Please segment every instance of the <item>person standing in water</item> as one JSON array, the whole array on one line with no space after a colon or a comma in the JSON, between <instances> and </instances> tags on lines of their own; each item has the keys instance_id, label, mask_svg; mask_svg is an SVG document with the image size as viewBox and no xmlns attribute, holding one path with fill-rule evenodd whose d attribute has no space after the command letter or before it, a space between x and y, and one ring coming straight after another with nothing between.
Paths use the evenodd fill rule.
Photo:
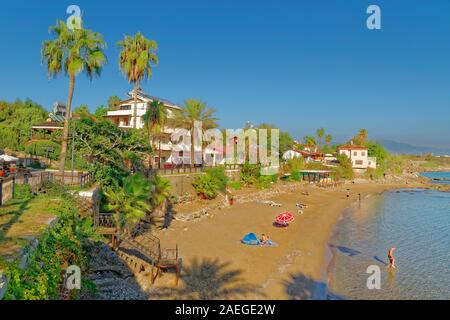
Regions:
<instances>
[{"instance_id":1,"label":"person standing in water","mask_svg":"<svg viewBox=\"0 0 450 320\"><path fill-rule=\"evenodd\" d=\"M395 264L394 251L397 248L393 247L388 250L388 257L391 269L392 268L396 268Z\"/></svg>"}]
</instances>

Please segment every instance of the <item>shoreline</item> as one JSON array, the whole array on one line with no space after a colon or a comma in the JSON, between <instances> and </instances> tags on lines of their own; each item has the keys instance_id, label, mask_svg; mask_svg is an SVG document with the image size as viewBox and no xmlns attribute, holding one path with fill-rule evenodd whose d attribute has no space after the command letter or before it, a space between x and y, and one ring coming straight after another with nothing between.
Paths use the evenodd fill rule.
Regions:
<instances>
[{"instance_id":1,"label":"shoreline","mask_svg":"<svg viewBox=\"0 0 450 320\"><path fill-rule=\"evenodd\" d=\"M234 272L239 275L239 281L254 288L252 292L232 298L249 299L273 299L277 300L294 299L326 299L328 281L324 275L327 265L326 255L329 241L335 226L347 208L358 201L358 192L365 198L394 189L426 188L427 184L413 181L399 183L368 183L346 184L330 189L324 189L309 185L300 186L294 191L290 191L267 198L282 204L282 208L275 208L253 201L210 212L204 217L194 222L174 221L169 230L156 232L163 246L171 246L178 244L183 260L183 264L190 272L195 267L201 270L206 267L217 268L216 272ZM280 244L277 248L246 247L240 243L240 239L248 232L269 234L272 240ZM271 225L276 214L289 210L295 214L296 219L288 228L280 229ZM151 289L155 292L169 285L171 278L168 274ZM309 206L300 217L296 213L295 204L299 200ZM198 281L207 287L196 290L212 290L200 274ZM351 189L351 199L346 199L346 188ZM310 196L302 196L301 191L308 191ZM150 299L158 296L150 295ZM167 298L181 298L171 296ZM234 284L227 284L223 287Z\"/></svg>"}]
</instances>

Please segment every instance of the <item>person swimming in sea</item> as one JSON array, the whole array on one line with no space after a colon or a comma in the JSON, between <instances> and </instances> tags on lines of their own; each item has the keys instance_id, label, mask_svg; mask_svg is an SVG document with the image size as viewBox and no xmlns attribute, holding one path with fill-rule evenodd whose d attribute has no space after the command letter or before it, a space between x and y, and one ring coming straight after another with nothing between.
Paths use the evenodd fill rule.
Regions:
<instances>
[{"instance_id":1,"label":"person swimming in sea","mask_svg":"<svg viewBox=\"0 0 450 320\"><path fill-rule=\"evenodd\" d=\"M395 263L394 251L397 249L394 247L393 247L388 250L388 257L390 265L388 265L392 268L396 268Z\"/></svg>"}]
</instances>

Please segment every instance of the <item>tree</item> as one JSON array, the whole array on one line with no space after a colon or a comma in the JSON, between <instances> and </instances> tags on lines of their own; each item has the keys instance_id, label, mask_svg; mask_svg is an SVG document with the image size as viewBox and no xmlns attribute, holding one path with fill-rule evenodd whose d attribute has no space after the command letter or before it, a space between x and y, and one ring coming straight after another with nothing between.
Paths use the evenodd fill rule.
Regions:
<instances>
[{"instance_id":1,"label":"tree","mask_svg":"<svg viewBox=\"0 0 450 320\"><path fill-rule=\"evenodd\" d=\"M51 26L49 30L53 35L55 39L44 41L42 48L42 59L46 63L49 76L54 78L63 71L69 76L69 88L66 109L66 114L61 144L61 150L59 168L60 171L64 171L67 149L67 143L69 131L69 121L74 90L76 76L83 72L91 79L95 76L99 76L103 66L106 62L106 57L103 52L106 45L101 34L83 28L69 29L65 22L58 20L55 26Z\"/></svg>"},{"instance_id":2,"label":"tree","mask_svg":"<svg viewBox=\"0 0 450 320\"><path fill-rule=\"evenodd\" d=\"M160 134L164 131L164 126L166 122L168 113L167 114L167 109L165 105L161 102L157 100L153 100L149 105L148 109L144 115L143 118L144 123L148 132L149 142L153 149L155 149L155 137Z\"/></svg>"},{"instance_id":3,"label":"tree","mask_svg":"<svg viewBox=\"0 0 450 320\"><path fill-rule=\"evenodd\" d=\"M319 139L319 149L321 149L323 145L323 138L325 134L325 130L324 128L320 128L318 129L317 130L317 136Z\"/></svg>"},{"instance_id":4,"label":"tree","mask_svg":"<svg viewBox=\"0 0 450 320\"><path fill-rule=\"evenodd\" d=\"M149 201L150 197L151 186L150 183L144 175L138 173L138 174L127 176L123 181L121 186L117 185L106 189L105 194L108 200L107 209L114 213L115 218L121 231L125 229L129 229L142 219L151 208Z\"/></svg>"},{"instance_id":5,"label":"tree","mask_svg":"<svg viewBox=\"0 0 450 320\"><path fill-rule=\"evenodd\" d=\"M27 151L27 144L30 140L31 127L34 125L45 121L49 113L40 105L28 99L24 101L18 100L12 103L4 101L0 101L0 149L4 149L7 148L13 151ZM35 134L39 134L37 131Z\"/></svg>"},{"instance_id":6,"label":"tree","mask_svg":"<svg viewBox=\"0 0 450 320\"><path fill-rule=\"evenodd\" d=\"M368 131L365 129L361 129L358 133L354 138L355 141L354 142L358 145L364 145L367 140L368 135Z\"/></svg>"},{"instance_id":7,"label":"tree","mask_svg":"<svg viewBox=\"0 0 450 320\"><path fill-rule=\"evenodd\" d=\"M197 121L202 123L202 128L205 130L217 127L217 118L213 117L213 114L217 111L211 108L207 108L206 103L196 99L187 99L181 111L176 113L173 119L170 120L172 124L176 127L181 127L190 130L191 136L191 162L192 166L195 162L194 137L194 125Z\"/></svg>"},{"instance_id":8,"label":"tree","mask_svg":"<svg viewBox=\"0 0 450 320\"><path fill-rule=\"evenodd\" d=\"M317 145L317 144L316 140L314 136L305 136L304 138L304 142L307 146L311 148L315 148Z\"/></svg>"},{"instance_id":9,"label":"tree","mask_svg":"<svg viewBox=\"0 0 450 320\"><path fill-rule=\"evenodd\" d=\"M128 82L134 84L134 111L133 115L134 119L134 128L137 128L137 96L140 83L143 80L149 79L152 74L152 65L156 65L158 62L158 58L155 52L158 47L156 41L147 39L139 32L133 37L129 36L125 36L124 40L118 42L119 47L121 47L121 50L119 58L119 65L122 72L127 78Z\"/></svg>"},{"instance_id":10,"label":"tree","mask_svg":"<svg viewBox=\"0 0 450 320\"><path fill-rule=\"evenodd\" d=\"M326 144L326 145L330 146L331 142L332 142L333 138L331 134L327 134L325 138Z\"/></svg>"},{"instance_id":11,"label":"tree","mask_svg":"<svg viewBox=\"0 0 450 320\"><path fill-rule=\"evenodd\" d=\"M152 151L147 139L136 130L122 130L105 118L98 118L88 114L84 114L78 119L72 121L76 122L75 126L77 138L75 141L76 154L90 162L90 169L94 171L95 179L102 185L109 185L113 183L122 176L126 175L127 169L126 162L131 162L135 167L139 167L139 163L143 156Z\"/></svg>"},{"instance_id":12,"label":"tree","mask_svg":"<svg viewBox=\"0 0 450 320\"><path fill-rule=\"evenodd\" d=\"M151 181L151 187L152 191L151 193L150 202L152 206L152 209L158 209L162 205L164 204L166 200L170 198L170 192L171 188L170 181L157 175L154 175Z\"/></svg>"},{"instance_id":13,"label":"tree","mask_svg":"<svg viewBox=\"0 0 450 320\"><path fill-rule=\"evenodd\" d=\"M112 95L114 96L110 96L107 103L108 103L108 110L112 110L118 106L118 105L121 101L120 97L116 96L118 95Z\"/></svg>"}]
</instances>

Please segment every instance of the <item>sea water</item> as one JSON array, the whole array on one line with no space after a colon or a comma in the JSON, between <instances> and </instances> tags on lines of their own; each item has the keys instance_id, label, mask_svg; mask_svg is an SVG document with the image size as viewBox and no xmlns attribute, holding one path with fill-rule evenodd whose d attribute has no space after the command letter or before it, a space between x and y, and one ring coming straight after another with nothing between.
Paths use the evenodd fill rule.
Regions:
<instances>
[{"instance_id":1,"label":"sea water","mask_svg":"<svg viewBox=\"0 0 450 320\"><path fill-rule=\"evenodd\" d=\"M450 299L450 193L431 190L410 189L386 192L380 195L370 197L346 211L335 227L328 246L333 254L328 270L329 274L329 298L356 299ZM368 289L367 280L372 274L367 274L367 267L376 265L380 269L381 289ZM395 255L397 268L393 269L388 266L387 250L391 247L396 247Z\"/></svg>"}]
</instances>

